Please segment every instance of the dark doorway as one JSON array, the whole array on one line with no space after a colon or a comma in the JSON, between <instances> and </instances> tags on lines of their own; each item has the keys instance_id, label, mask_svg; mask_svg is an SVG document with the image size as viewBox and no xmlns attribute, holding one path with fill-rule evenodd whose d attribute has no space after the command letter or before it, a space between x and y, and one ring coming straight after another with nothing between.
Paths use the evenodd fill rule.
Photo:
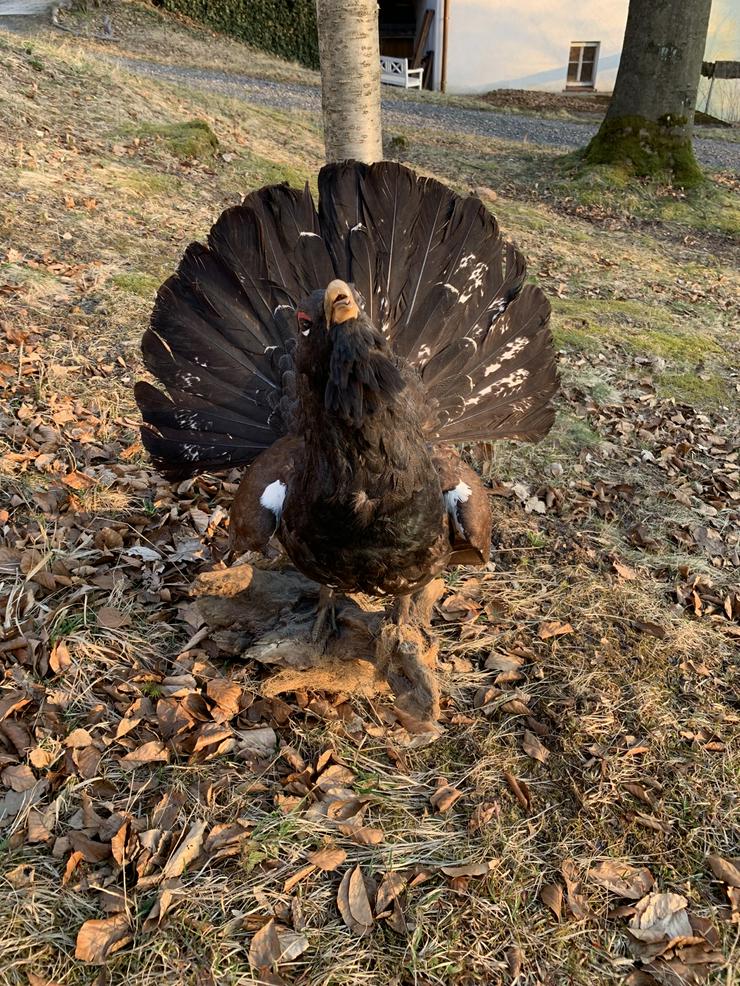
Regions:
<instances>
[{"instance_id":1,"label":"dark doorway","mask_svg":"<svg viewBox=\"0 0 740 986\"><path fill-rule=\"evenodd\" d=\"M436 34L434 21L436 16L437 0L379 0L379 21L380 51L382 55L408 59L410 68L424 68L423 82L424 88L433 88L435 38Z\"/></svg>"},{"instance_id":2,"label":"dark doorway","mask_svg":"<svg viewBox=\"0 0 740 986\"><path fill-rule=\"evenodd\" d=\"M417 31L417 15L414 0L380 0L379 9L379 29L381 54L410 59L413 57L415 40Z\"/></svg>"}]
</instances>

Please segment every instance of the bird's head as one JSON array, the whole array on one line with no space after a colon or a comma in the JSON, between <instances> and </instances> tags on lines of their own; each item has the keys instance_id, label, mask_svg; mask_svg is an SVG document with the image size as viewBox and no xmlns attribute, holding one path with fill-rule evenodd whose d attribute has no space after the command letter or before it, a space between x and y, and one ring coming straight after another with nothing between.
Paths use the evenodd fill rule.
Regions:
<instances>
[{"instance_id":1,"label":"bird's head","mask_svg":"<svg viewBox=\"0 0 740 986\"><path fill-rule=\"evenodd\" d=\"M324 409L337 415L353 426L359 425L364 415L375 413L381 405L392 403L405 385L387 341L365 313L361 298L351 285L336 278L325 289L314 292L299 304L296 313L299 331L297 362L299 371L309 379L314 389L324 388Z\"/></svg>"},{"instance_id":2,"label":"bird's head","mask_svg":"<svg viewBox=\"0 0 740 986\"><path fill-rule=\"evenodd\" d=\"M359 318L360 310L358 299L350 285L340 279L335 279L327 287L324 293L323 302L324 317L327 326L339 325Z\"/></svg>"},{"instance_id":3,"label":"bird's head","mask_svg":"<svg viewBox=\"0 0 740 986\"><path fill-rule=\"evenodd\" d=\"M335 279L324 289L320 289L313 292L299 303L296 310L296 316L300 333L307 341L302 348L313 349L328 341L332 327L360 319L370 324L362 309L362 299L352 286L341 280Z\"/></svg>"}]
</instances>

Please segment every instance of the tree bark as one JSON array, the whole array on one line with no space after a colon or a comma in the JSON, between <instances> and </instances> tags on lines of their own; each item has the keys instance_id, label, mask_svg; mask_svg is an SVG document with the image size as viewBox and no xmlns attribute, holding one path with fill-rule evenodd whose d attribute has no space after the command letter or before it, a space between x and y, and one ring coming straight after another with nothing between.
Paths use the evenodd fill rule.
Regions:
<instances>
[{"instance_id":1,"label":"tree bark","mask_svg":"<svg viewBox=\"0 0 740 986\"><path fill-rule=\"evenodd\" d=\"M693 154L691 139L697 92L708 28L711 0L630 0L624 43L613 96L606 117L597 134L586 149L585 158L590 163L628 164L637 175L651 175L666 171L670 172L677 183L688 185L696 184L702 176Z\"/></svg>"},{"instance_id":2,"label":"tree bark","mask_svg":"<svg viewBox=\"0 0 740 986\"><path fill-rule=\"evenodd\" d=\"M380 74L377 0L317 0L317 20L322 82L322 101L326 158L328 162L353 159L369 163L382 159L380 100Z\"/></svg>"}]
</instances>

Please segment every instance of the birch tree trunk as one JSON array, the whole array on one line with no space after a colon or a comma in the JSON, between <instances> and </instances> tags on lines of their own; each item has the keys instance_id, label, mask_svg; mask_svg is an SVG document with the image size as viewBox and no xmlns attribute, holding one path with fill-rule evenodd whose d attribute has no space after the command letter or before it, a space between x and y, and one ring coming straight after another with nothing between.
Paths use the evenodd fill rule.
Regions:
<instances>
[{"instance_id":1,"label":"birch tree trunk","mask_svg":"<svg viewBox=\"0 0 740 986\"><path fill-rule=\"evenodd\" d=\"M317 20L322 83L322 101L326 158L328 162L351 159L369 163L382 159L378 17L378 0L317 0Z\"/></svg>"},{"instance_id":2,"label":"birch tree trunk","mask_svg":"<svg viewBox=\"0 0 740 986\"><path fill-rule=\"evenodd\" d=\"M648 175L669 171L678 184L691 185L701 180L702 175L694 156L691 141L697 92L708 28L711 0L630 0L624 43L613 96L606 117L597 134L586 149L585 158L590 163L627 163L637 175Z\"/></svg>"}]
</instances>

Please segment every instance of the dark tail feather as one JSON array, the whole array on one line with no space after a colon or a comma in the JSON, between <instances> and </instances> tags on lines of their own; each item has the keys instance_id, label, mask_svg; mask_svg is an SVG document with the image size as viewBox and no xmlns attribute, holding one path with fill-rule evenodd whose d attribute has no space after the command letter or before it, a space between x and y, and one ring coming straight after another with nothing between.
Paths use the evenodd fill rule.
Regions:
<instances>
[{"instance_id":1,"label":"dark tail feather","mask_svg":"<svg viewBox=\"0 0 740 986\"><path fill-rule=\"evenodd\" d=\"M136 395L144 420L143 440L161 471L181 476L249 463L287 430L294 398L293 354L296 342L295 304L338 276L357 286L372 322L387 336L395 351L417 367L439 413L429 438L442 442L517 437L534 440L545 434L553 421L549 402L557 387L547 301L538 289L522 287L527 269L520 253L502 240L495 220L476 198L459 196L434 180L419 177L400 165L384 162L369 166L347 161L325 167L319 175L320 211L317 216L309 191L270 186L248 195L241 206L226 210L209 233L208 245L191 244L176 273L161 287L142 347L146 366L165 388L165 395L147 384L137 385Z\"/></svg>"},{"instance_id":2,"label":"dark tail feather","mask_svg":"<svg viewBox=\"0 0 740 986\"><path fill-rule=\"evenodd\" d=\"M548 403L558 387L551 336L548 327L549 305L539 289L522 289L527 269L522 255L501 237L496 221L476 197L461 197L432 179L420 178L401 165L384 162L369 166L346 162L326 166L319 176L321 229L339 276L355 285L365 299L368 314L389 339L395 351L420 369L428 391L437 400L439 416L435 437L442 442L516 437L534 440L546 434L554 418Z\"/></svg>"},{"instance_id":3,"label":"dark tail feather","mask_svg":"<svg viewBox=\"0 0 740 986\"><path fill-rule=\"evenodd\" d=\"M181 476L246 464L286 432L294 393L293 354L296 339L295 306L300 299L333 279L334 271L319 230L318 216L307 188L302 191L274 185L249 194L242 205L226 210L210 231L208 245L190 244L175 274L159 290L150 326L141 342L146 367L166 389L166 395L147 384L138 384L135 395L145 423L141 437L159 469L169 476Z\"/></svg>"}]
</instances>

